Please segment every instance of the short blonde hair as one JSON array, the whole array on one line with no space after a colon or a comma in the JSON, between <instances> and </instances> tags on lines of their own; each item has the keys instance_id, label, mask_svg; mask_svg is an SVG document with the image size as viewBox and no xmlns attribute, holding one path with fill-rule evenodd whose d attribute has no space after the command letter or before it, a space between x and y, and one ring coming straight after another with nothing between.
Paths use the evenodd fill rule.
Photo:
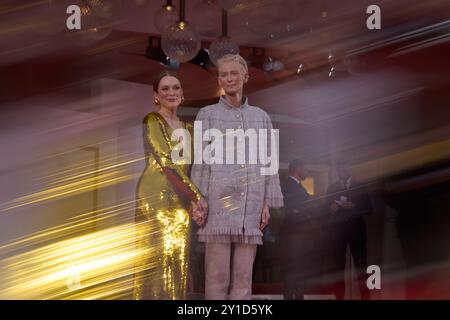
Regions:
<instances>
[{"instance_id":1,"label":"short blonde hair","mask_svg":"<svg viewBox=\"0 0 450 320\"><path fill-rule=\"evenodd\" d=\"M218 68L221 64L228 62L236 62L243 68L244 72L244 74L247 74L248 76L248 67L247 63L243 57L238 54L227 54L217 60L217 64Z\"/></svg>"}]
</instances>

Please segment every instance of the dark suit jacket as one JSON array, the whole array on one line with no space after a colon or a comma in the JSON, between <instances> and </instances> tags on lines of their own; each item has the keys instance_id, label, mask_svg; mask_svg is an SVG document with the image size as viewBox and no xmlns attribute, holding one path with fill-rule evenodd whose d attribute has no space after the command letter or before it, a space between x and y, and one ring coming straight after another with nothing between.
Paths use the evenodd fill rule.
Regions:
<instances>
[{"instance_id":1,"label":"dark suit jacket","mask_svg":"<svg viewBox=\"0 0 450 320\"><path fill-rule=\"evenodd\" d=\"M284 197L285 211L285 223L299 223L309 219L311 215L311 202L311 197L302 185L297 183L296 181L289 177L285 183L282 187L282 192Z\"/></svg>"},{"instance_id":2,"label":"dark suit jacket","mask_svg":"<svg viewBox=\"0 0 450 320\"><path fill-rule=\"evenodd\" d=\"M318 248L316 247L319 231L319 226L316 222L314 202L303 186L291 178L289 178L282 187L285 206L285 214L283 224L280 234L281 264L283 277L287 277L285 281L290 281L292 275L302 278L311 276L313 271L320 270L314 263L317 263L317 259ZM294 282L290 285L297 286L298 284Z\"/></svg>"}]
</instances>

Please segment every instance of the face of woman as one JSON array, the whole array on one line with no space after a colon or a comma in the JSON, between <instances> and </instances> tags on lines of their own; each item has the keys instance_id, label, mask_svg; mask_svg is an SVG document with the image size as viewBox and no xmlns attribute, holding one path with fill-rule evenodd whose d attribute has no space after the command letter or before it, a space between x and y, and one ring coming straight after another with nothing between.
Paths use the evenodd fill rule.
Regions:
<instances>
[{"instance_id":1,"label":"face of woman","mask_svg":"<svg viewBox=\"0 0 450 320\"><path fill-rule=\"evenodd\" d=\"M165 76L160 80L158 88L158 92L155 92L155 97L159 102L160 106L165 108L172 109L176 109L180 105L182 101L183 93L182 88L180 82L177 78L170 76Z\"/></svg>"},{"instance_id":2,"label":"face of woman","mask_svg":"<svg viewBox=\"0 0 450 320\"><path fill-rule=\"evenodd\" d=\"M225 93L230 95L234 95L240 92L242 92L244 84L247 82L248 78L244 71L242 66L240 66L238 62L232 61L224 62L219 65L218 70L219 71L218 78L218 82L220 87L224 89Z\"/></svg>"}]
</instances>

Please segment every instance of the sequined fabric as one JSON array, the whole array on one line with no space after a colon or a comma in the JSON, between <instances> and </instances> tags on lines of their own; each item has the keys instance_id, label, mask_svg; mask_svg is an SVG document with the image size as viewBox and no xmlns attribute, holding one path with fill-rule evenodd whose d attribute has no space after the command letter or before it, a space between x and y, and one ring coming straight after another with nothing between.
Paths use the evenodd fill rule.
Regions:
<instances>
[{"instance_id":1,"label":"sequined fabric","mask_svg":"<svg viewBox=\"0 0 450 320\"><path fill-rule=\"evenodd\" d=\"M167 168L172 170L179 181L193 193L196 199L200 199L201 195L188 176L189 165L185 164L174 164L171 160L171 152L178 142L170 140L172 130L165 120L159 113L153 112L146 116L143 123L144 143L147 162L146 167L140 178L137 188L137 205L135 219L138 237L136 243L139 250L143 250L144 254L136 263L134 281L134 299L163 299L168 300L185 298L188 267L190 223L190 218L187 210L188 200L181 198L165 174L163 169Z\"/></svg>"}]
</instances>

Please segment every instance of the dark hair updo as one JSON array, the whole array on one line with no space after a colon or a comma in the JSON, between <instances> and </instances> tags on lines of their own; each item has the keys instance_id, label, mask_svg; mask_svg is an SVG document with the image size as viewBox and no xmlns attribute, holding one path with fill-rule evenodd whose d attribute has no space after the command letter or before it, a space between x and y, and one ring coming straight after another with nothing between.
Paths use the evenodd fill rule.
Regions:
<instances>
[{"instance_id":1,"label":"dark hair updo","mask_svg":"<svg viewBox=\"0 0 450 320\"><path fill-rule=\"evenodd\" d=\"M154 80L153 83L153 88L156 93L158 90L159 84L162 78L169 76L173 77L179 80L181 85L181 81L178 75L175 71L169 70L162 70L164 71L160 72Z\"/></svg>"}]
</instances>

